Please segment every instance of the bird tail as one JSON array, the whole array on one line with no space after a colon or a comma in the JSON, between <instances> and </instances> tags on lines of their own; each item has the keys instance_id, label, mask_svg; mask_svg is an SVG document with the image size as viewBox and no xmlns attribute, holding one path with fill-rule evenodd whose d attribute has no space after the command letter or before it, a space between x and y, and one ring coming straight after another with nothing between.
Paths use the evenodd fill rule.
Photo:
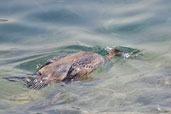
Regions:
<instances>
[{"instance_id":1,"label":"bird tail","mask_svg":"<svg viewBox=\"0 0 171 114\"><path fill-rule=\"evenodd\" d=\"M20 82L24 81L26 77L13 76L9 76L11 77L4 77L1 79L5 79L12 82Z\"/></svg>"},{"instance_id":2,"label":"bird tail","mask_svg":"<svg viewBox=\"0 0 171 114\"><path fill-rule=\"evenodd\" d=\"M44 83L41 81L40 81L35 77L22 77L16 76L13 76L9 77L4 77L1 79L5 79L12 82L20 82L24 83L27 87L31 89L35 89L38 90L43 88L47 86L49 84Z\"/></svg>"}]
</instances>

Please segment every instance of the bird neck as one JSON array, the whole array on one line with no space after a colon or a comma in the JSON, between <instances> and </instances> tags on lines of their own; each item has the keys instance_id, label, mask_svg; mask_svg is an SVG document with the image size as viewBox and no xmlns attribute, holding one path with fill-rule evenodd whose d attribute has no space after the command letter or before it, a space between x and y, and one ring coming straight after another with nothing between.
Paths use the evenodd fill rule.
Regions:
<instances>
[{"instance_id":1,"label":"bird neck","mask_svg":"<svg viewBox=\"0 0 171 114\"><path fill-rule=\"evenodd\" d=\"M121 51L117 49L112 49L109 51L108 52L105 56L106 57L110 59L111 59L115 56L121 56Z\"/></svg>"}]
</instances>

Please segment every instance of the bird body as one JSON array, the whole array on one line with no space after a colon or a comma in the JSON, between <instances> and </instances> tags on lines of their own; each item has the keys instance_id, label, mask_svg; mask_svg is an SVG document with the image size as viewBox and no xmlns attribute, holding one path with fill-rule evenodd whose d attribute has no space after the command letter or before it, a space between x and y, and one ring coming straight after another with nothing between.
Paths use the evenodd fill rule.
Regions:
<instances>
[{"instance_id":1,"label":"bird body","mask_svg":"<svg viewBox=\"0 0 171 114\"><path fill-rule=\"evenodd\" d=\"M99 67L102 66L113 57L119 55L121 51L116 49L112 49L104 56L101 55L93 52L79 52L75 53L65 56L60 56L54 57L54 58L49 60L38 69L37 72L38 77L36 78L28 77L22 78L18 78L25 82L28 87L30 88L39 89L44 87L48 85L49 83L54 82L66 82L74 80L78 80L83 77L84 77L89 74L95 70ZM12 78L12 77L10 78L4 78L12 81L13 81L17 79L17 77Z\"/></svg>"}]
</instances>

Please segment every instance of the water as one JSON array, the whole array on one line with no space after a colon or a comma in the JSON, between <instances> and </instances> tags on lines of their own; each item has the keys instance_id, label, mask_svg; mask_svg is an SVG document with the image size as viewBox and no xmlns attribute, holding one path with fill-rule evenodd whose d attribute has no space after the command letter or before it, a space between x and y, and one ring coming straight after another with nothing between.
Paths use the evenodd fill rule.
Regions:
<instances>
[{"instance_id":1,"label":"water","mask_svg":"<svg viewBox=\"0 0 171 114\"><path fill-rule=\"evenodd\" d=\"M29 113L33 113L54 114L52 113L75 114L80 113L87 114L126 113L171 113L171 50L171 14L171 1L169 0L122 0L76 0L72 1L68 0L31 0L27 1L15 0L0 0L0 76L24 76L35 72L37 67L48 59L56 55L67 54L82 51L93 51L97 45L101 48L116 46L124 46L139 49L143 51L144 55L141 60L137 59L129 59L127 60L121 59L116 62L113 67L106 71L93 73L93 77L92 81L84 82L79 81L67 84L60 83L51 85L39 91L27 89L22 83L14 83L1 79L0 80L0 113L14 113L18 114Z\"/></svg>"}]
</instances>

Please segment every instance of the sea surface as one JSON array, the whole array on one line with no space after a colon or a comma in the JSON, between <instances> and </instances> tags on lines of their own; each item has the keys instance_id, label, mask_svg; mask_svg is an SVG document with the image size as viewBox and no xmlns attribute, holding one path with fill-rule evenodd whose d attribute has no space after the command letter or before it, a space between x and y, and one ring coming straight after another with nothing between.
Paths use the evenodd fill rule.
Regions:
<instances>
[{"instance_id":1,"label":"sea surface","mask_svg":"<svg viewBox=\"0 0 171 114\"><path fill-rule=\"evenodd\" d=\"M0 113L3 114L144 114L155 114L162 113L171 114L171 0L0 0ZM32 74L47 60L55 56L64 55L82 51L93 51L100 52L100 50L108 49L119 46L133 48L141 51L141 56L137 58L136 57L128 58L115 58L112 60L114 64L109 68L91 73L92 79L85 81L76 81L68 84L62 83L52 83L47 87L40 90L29 89L21 82L9 82L2 77L17 76L28 76Z\"/></svg>"}]
</instances>

